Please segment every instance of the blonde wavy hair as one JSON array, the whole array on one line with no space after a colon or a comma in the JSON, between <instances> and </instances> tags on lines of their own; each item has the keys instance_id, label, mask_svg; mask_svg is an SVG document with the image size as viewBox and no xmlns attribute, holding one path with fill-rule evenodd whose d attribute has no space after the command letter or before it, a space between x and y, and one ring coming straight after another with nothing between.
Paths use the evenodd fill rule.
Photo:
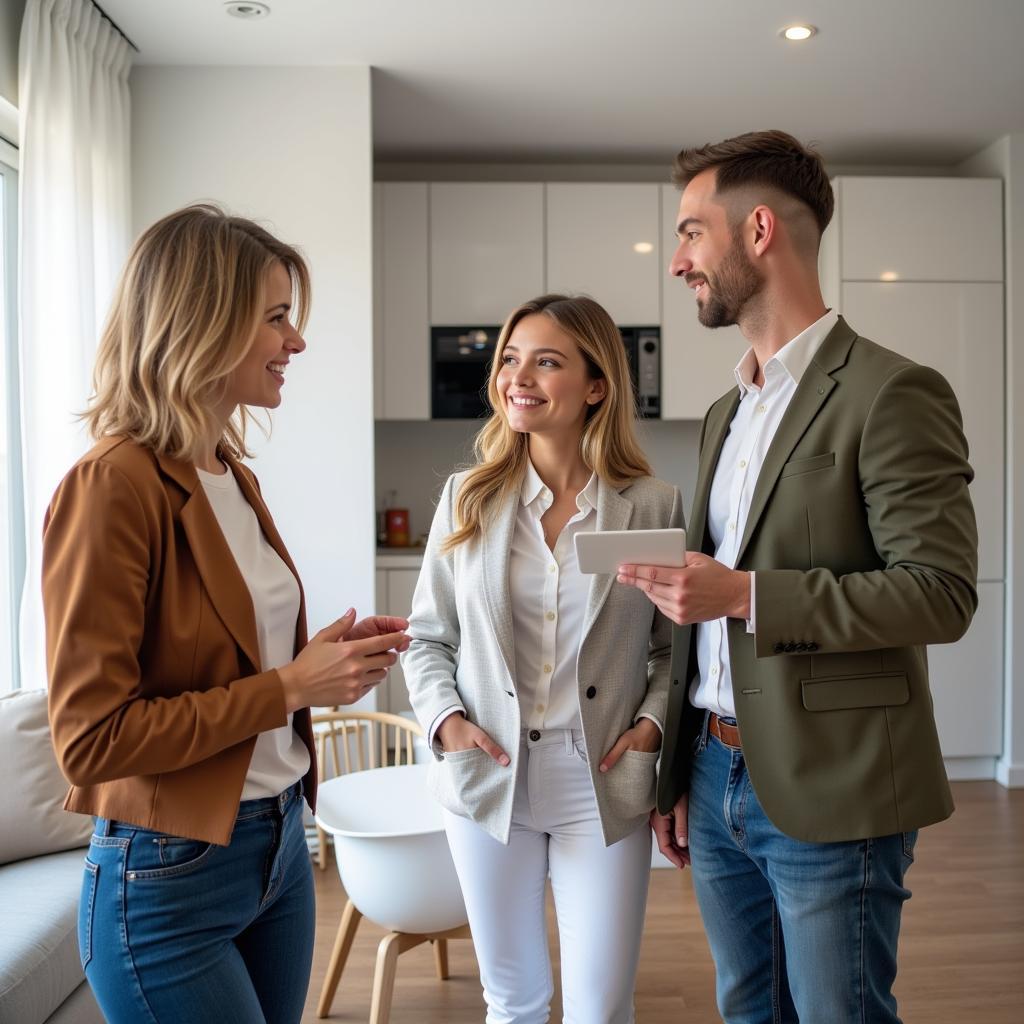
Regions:
<instances>
[{"instance_id":1,"label":"blonde wavy hair","mask_svg":"<svg viewBox=\"0 0 1024 1024\"><path fill-rule=\"evenodd\" d=\"M294 323L301 332L308 315L311 289L308 267L299 252L250 220L229 215L217 206L206 203L188 206L161 219L143 233L133 247L119 281L98 348L93 378L94 393L83 418L95 440L108 435L123 435L162 455L194 461L218 428L214 410L223 397L228 377L246 356L263 317L268 274L277 260L287 268L295 296ZM243 405L224 427L219 446L237 457L250 457L244 438L252 414Z\"/></svg>"},{"instance_id":2,"label":"blonde wavy hair","mask_svg":"<svg viewBox=\"0 0 1024 1024\"><path fill-rule=\"evenodd\" d=\"M602 480L617 489L637 478L652 475L652 470L638 442L635 427L637 412L636 401L621 335L606 310L591 297L548 294L524 303L511 314L501 330L490 369L487 392L493 412L475 438L474 451L477 461L462 484L455 502L456 529L443 543L446 552L481 536L495 510L520 491L528 458L528 435L512 430L497 391L497 378L502 365L503 351L515 327L526 317L537 313L548 317L575 342L587 365L591 379L605 379L606 396L589 408L579 448L584 464Z\"/></svg>"}]
</instances>

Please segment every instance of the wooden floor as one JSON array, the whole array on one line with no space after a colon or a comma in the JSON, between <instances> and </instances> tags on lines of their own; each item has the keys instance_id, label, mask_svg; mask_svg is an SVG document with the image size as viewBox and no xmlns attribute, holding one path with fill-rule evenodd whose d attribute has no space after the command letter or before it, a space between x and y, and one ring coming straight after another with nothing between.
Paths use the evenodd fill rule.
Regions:
<instances>
[{"instance_id":1,"label":"wooden floor","mask_svg":"<svg viewBox=\"0 0 1024 1024\"><path fill-rule=\"evenodd\" d=\"M1020 1024L1024 1019L1024 790L1008 791L993 782L954 784L957 812L949 821L922 831L908 882L914 894L904 911L897 995L905 1024ZM687 872L654 870L652 878L636 995L638 1024L710 1024L719 1020L715 1009L713 969ZM450 942L450 980L436 980L432 948L424 945L400 957L391 1019L394 1024L478 1024L485 1018L476 962L469 941ZM331 1012L331 1021L367 1022L376 947L384 931L363 921ZM316 948L304 1023L316 1021L315 1009L344 898L334 863L323 873L317 871L318 904ZM562 1020L557 991L551 1021ZM552 926L551 939L557 974L557 940Z\"/></svg>"}]
</instances>

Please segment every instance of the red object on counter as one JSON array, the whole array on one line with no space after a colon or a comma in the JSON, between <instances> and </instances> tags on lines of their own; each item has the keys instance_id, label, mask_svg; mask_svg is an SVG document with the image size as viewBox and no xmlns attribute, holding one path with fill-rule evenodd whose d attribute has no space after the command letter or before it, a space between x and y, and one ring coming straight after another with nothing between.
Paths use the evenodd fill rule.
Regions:
<instances>
[{"instance_id":1,"label":"red object on counter","mask_svg":"<svg viewBox=\"0 0 1024 1024\"><path fill-rule=\"evenodd\" d=\"M385 510L386 524L387 545L391 547L401 547L408 546L410 542L409 529L409 509L390 508Z\"/></svg>"}]
</instances>

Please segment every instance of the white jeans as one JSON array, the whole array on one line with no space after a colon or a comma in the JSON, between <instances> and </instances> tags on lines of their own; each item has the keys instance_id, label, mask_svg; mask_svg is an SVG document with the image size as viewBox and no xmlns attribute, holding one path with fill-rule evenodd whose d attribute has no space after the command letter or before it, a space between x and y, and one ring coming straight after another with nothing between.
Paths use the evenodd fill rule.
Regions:
<instances>
[{"instance_id":1,"label":"white jeans","mask_svg":"<svg viewBox=\"0 0 1024 1024\"><path fill-rule=\"evenodd\" d=\"M646 824L610 847L605 847L581 732L551 729L535 740L525 731L522 738L509 845L502 845L469 820L444 811L447 836L465 899L487 1007L486 1024L543 1024L548 1021L553 986L545 916L545 882L550 871L559 935L564 1023L569 1024L632 1024L634 988L650 873L651 839Z\"/></svg>"}]
</instances>

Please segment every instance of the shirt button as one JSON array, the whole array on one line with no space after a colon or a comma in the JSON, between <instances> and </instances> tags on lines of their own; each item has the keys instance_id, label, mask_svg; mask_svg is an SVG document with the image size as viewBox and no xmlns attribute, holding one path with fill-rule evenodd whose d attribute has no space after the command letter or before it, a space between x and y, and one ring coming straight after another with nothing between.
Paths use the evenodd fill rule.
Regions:
<instances>
[{"instance_id":1,"label":"shirt button","mask_svg":"<svg viewBox=\"0 0 1024 1024\"><path fill-rule=\"evenodd\" d=\"M549 573L554 573L556 570L556 566L552 564L552 565L549 566Z\"/></svg>"},{"instance_id":2,"label":"shirt button","mask_svg":"<svg viewBox=\"0 0 1024 1024\"><path fill-rule=\"evenodd\" d=\"M712 676L717 676L718 672L719 671L717 666L712 666L710 671Z\"/></svg>"},{"instance_id":3,"label":"shirt button","mask_svg":"<svg viewBox=\"0 0 1024 1024\"><path fill-rule=\"evenodd\" d=\"M730 532L735 532L736 526L735 522L730 522L728 525Z\"/></svg>"},{"instance_id":4,"label":"shirt button","mask_svg":"<svg viewBox=\"0 0 1024 1024\"><path fill-rule=\"evenodd\" d=\"M763 414L766 412L766 404L762 404L758 406L758 413Z\"/></svg>"},{"instance_id":5,"label":"shirt button","mask_svg":"<svg viewBox=\"0 0 1024 1024\"><path fill-rule=\"evenodd\" d=\"M542 704L537 704L536 706L536 710L538 713L542 713L545 709L544 705Z\"/></svg>"},{"instance_id":6,"label":"shirt button","mask_svg":"<svg viewBox=\"0 0 1024 1024\"><path fill-rule=\"evenodd\" d=\"M543 667L543 671L546 673L551 673L552 671L552 666L549 664L545 664Z\"/></svg>"},{"instance_id":7,"label":"shirt button","mask_svg":"<svg viewBox=\"0 0 1024 1024\"><path fill-rule=\"evenodd\" d=\"M746 460L740 460L739 465L740 468L744 468L748 465L747 464Z\"/></svg>"},{"instance_id":8,"label":"shirt button","mask_svg":"<svg viewBox=\"0 0 1024 1024\"><path fill-rule=\"evenodd\" d=\"M555 620L556 616L554 612L548 611L546 615L547 620L551 621Z\"/></svg>"}]
</instances>

